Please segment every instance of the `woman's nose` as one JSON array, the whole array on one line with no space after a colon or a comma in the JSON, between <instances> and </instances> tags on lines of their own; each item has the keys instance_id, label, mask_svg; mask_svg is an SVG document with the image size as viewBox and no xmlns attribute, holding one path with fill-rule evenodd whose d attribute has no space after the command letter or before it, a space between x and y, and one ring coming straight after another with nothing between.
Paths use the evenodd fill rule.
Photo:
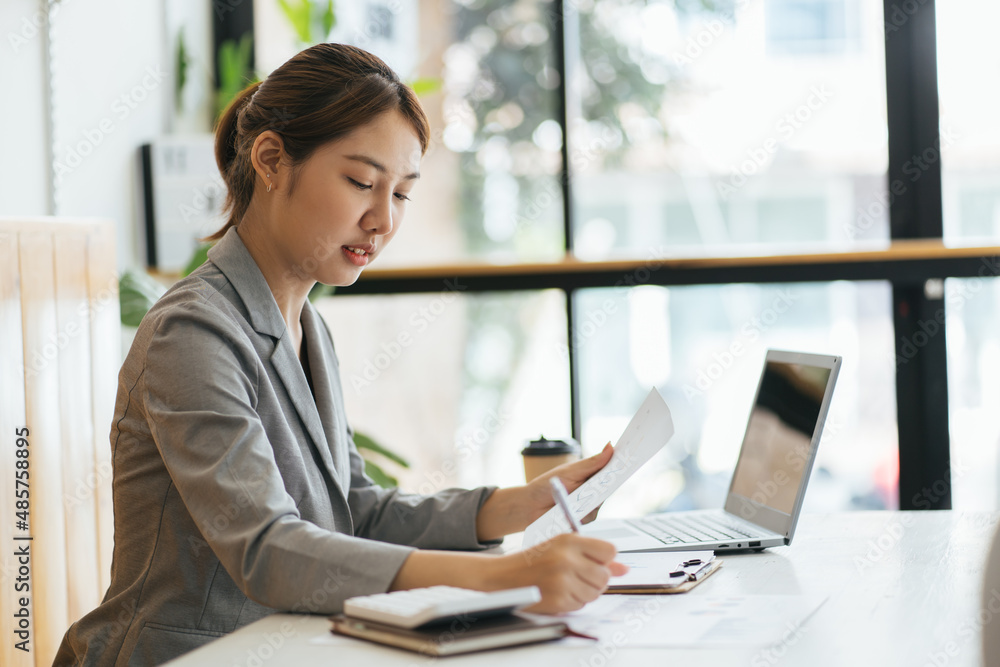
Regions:
<instances>
[{"instance_id":1,"label":"woman's nose","mask_svg":"<svg viewBox=\"0 0 1000 667\"><path fill-rule=\"evenodd\" d=\"M365 229L380 235L384 235L390 233L393 228L393 216L391 196L385 201L380 201L375 203L365 216Z\"/></svg>"}]
</instances>

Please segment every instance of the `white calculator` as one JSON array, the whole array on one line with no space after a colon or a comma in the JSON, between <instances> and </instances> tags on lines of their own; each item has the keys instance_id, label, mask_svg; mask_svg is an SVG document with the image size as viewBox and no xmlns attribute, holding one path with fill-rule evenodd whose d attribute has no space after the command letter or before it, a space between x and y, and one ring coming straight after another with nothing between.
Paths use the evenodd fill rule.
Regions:
<instances>
[{"instance_id":1,"label":"white calculator","mask_svg":"<svg viewBox=\"0 0 1000 667\"><path fill-rule=\"evenodd\" d=\"M540 601L541 597L539 589L533 586L490 592L486 592L441 585L351 598L345 601L344 612L346 616L382 623L402 628L414 628L424 625L469 616L478 618L509 613Z\"/></svg>"}]
</instances>

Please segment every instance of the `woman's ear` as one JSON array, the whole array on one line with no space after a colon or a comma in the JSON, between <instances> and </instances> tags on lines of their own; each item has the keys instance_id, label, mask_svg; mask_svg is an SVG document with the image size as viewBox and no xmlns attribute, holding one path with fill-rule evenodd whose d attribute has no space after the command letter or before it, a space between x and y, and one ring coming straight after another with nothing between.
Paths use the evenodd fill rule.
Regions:
<instances>
[{"instance_id":1,"label":"woman's ear","mask_svg":"<svg viewBox=\"0 0 1000 667\"><path fill-rule=\"evenodd\" d=\"M250 152L251 162L260 179L265 185L277 185L281 176L280 169L286 162L282 137L272 130L264 130L255 140Z\"/></svg>"}]
</instances>

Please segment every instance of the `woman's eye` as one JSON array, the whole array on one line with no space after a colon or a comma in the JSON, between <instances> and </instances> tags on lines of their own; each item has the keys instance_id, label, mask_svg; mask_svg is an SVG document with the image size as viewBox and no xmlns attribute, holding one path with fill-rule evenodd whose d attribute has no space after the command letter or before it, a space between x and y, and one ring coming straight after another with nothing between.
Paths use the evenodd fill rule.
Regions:
<instances>
[{"instance_id":1,"label":"woman's eye","mask_svg":"<svg viewBox=\"0 0 1000 667\"><path fill-rule=\"evenodd\" d=\"M367 185L355 180L352 178L348 177L348 181L350 182L356 187L361 190L369 190L373 187L371 184L367 184Z\"/></svg>"},{"instance_id":2,"label":"woman's eye","mask_svg":"<svg viewBox=\"0 0 1000 667\"><path fill-rule=\"evenodd\" d=\"M403 201L410 201L410 198L406 195L402 193L394 193L394 195L398 200Z\"/></svg>"}]
</instances>

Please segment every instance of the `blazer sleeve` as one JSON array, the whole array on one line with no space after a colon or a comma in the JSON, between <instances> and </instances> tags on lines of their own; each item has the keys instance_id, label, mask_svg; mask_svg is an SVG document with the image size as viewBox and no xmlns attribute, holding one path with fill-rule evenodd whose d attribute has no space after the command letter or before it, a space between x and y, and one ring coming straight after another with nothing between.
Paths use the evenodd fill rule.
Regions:
<instances>
[{"instance_id":1,"label":"blazer sleeve","mask_svg":"<svg viewBox=\"0 0 1000 667\"><path fill-rule=\"evenodd\" d=\"M483 549L500 544L503 540L479 541L476 535L476 518L482 505L498 487L491 486L468 490L453 488L440 491L432 495L407 494L395 489L385 489L378 486L364 473L364 462L351 439L350 446L351 483L348 500L355 526L355 533L366 538L430 549L461 549L470 550Z\"/></svg>"},{"instance_id":2,"label":"blazer sleeve","mask_svg":"<svg viewBox=\"0 0 1000 667\"><path fill-rule=\"evenodd\" d=\"M286 491L271 445L256 411L258 381L265 372L251 342L238 325L205 302L180 303L161 316L149 343L141 391L151 433L165 466L189 514L232 579L251 600L279 610L337 613L347 597L385 591L413 548L332 532L302 519L291 496ZM375 510L370 522L380 535L386 525Z\"/></svg>"}]
</instances>

